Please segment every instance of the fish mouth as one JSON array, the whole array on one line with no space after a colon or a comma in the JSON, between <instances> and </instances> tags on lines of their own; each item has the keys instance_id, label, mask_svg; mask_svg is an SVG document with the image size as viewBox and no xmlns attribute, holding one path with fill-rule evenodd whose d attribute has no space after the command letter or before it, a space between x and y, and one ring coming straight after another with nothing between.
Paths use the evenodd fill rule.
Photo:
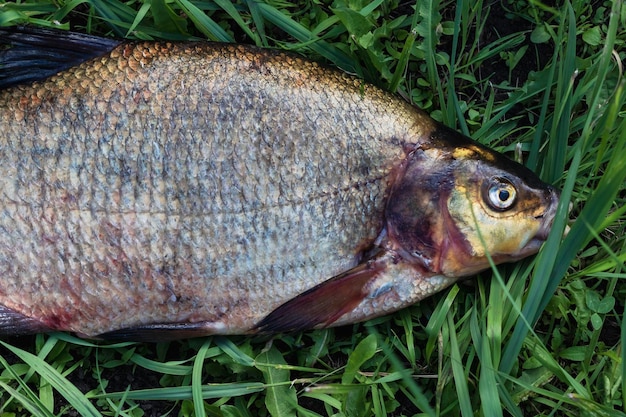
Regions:
<instances>
[{"instance_id":1,"label":"fish mouth","mask_svg":"<svg viewBox=\"0 0 626 417\"><path fill-rule=\"evenodd\" d=\"M549 237L556 215L559 204L560 195L559 191L552 187L549 187L546 192L547 209L541 214L534 218L541 221L541 225L536 233L519 252L514 255L517 260L537 252ZM569 226L566 226L563 236L564 238L569 231ZM570 202L570 211L572 206Z\"/></svg>"},{"instance_id":2,"label":"fish mouth","mask_svg":"<svg viewBox=\"0 0 626 417\"><path fill-rule=\"evenodd\" d=\"M544 220L542 224L535 237L535 238L543 241L547 240L553 224L556 214L559 203L560 194L555 188L549 187L549 201L547 210L541 215L536 217L538 219L542 219Z\"/></svg>"}]
</instances>

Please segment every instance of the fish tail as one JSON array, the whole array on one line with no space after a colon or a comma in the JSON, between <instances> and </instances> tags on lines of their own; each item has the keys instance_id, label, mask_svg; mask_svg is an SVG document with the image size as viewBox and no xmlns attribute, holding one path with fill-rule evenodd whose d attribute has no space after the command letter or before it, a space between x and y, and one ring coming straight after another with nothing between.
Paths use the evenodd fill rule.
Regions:
<instances>
[{"instance_id":1,"label":"fish tail","mask_svg":"<svg viewBox=\"0 0 626 417\"><path fill-rule=\"evenodd\" d=\"M0 28L0 90L16 85L41 80L90 59L104 55L120 44L120 40L110 39L58 30L46 29L21 26L21 27Z\"/></svg>"}]
</instances>

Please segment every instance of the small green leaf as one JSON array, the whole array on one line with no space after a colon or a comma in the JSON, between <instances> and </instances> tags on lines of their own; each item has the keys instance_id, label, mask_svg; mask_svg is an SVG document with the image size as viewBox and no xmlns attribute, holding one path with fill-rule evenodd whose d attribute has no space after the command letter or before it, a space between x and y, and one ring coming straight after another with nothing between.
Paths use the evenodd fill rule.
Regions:
<instances>
[{"instance_id":1,"label":"small green leaf","mask_svg":"<svg viewBox=\"0 0 626 417\"><path fill-rule=\"evenodd\" d=\"M600 314L606 314L613 310L616 301L614 297L605 297L604 300L603 298L597 308L596 312Z\"/></svg>"},{"instance_id":2,"label":"small green leaf","mask_svg":"<svg viewBox=\"0 0 626 417\"><path fill-rule=\"evenodd\" d=\"M362 37L372 29L374 25L368 19L358 12L349 8L343 7L339 7L331 9L344 25L350 34L358 38Z\"/></svg>"},{"instance_id":3,"label":"small green leaf","mask_svg":"<svg viewBox=\"0 0 626 417\"><path fill-rule=\"evenodd\" d=\"M560 358L572 361L580 362L584 360L587 352L590 346L574 346L565 349L560 352L559 355Z\"/></svg>"},{"instance_id":4,"label":"small green leaf","mask_svg":"<svg viewBox=\"0 0 626 417\"><path fill-rule=\"evenodd\" d=\"M583 32L582 39L589 45L596 46L601 44L602 40L602 34L600 29L597 25Z\"/></svg>"},{"instance_id":5,"label":"small green leaf","mask_svg":"<svg viewBox=\"0 0 626 417\"><path fill-rule=\"evenodd\" d=\"M358 38L358 43L362 48L367 49L371 47L374 43L375 39L373 32L369 32Z\"/></svg>"},{"instance_id":6,"label":"small green leaf","mask_svg":"<svg viewBox=\"0 0 626 417\"><path fill-rule=\"evenodd\" d=\"M598 313L593 313L591 316L590 320L593 328L594 330L598 330L602 328L603 322L603 320Z\"/></svg>"},{"instance_id":7,"label":"small green leaf","mask_svg":"<svg viewBox=\"0 0 626 417\"><path fill-rule=\"evenodd\" d=\"M586 295L586 304L589 309L596 313L602 314L606 314L610 312L613 308L615 304L615 299L612 297L600 298L600 295L596 292L592 291L588 291L585 295Z\"/></svg>"},{"instance_id":8,"label":"small green leaf","mask_svg":"<svg viewBox=\"0 0 626 417\"><path fill-rule=\"evenodd\" d=\"M151 0L151 9L156 28L163 31L175 33L187 33L187 19L180 16L172 10L171 6L164 0Z\"/></svg>"},{"instance_id":9,"label":"small green leaf","mask_svg":"<svg viewBox=\"0 0 626 417\"><path fill-rule=\"evenodd\" d=\"M274 345L270 349L258 355L255 361L257 367L263 374L267 386L265 400L265 404L272 417L291 416L295 414L295 406L297 403L296 391L291 387L289 370L282 366L287 364L282 355Z\"/></svg>"},{"instance_id":10,"label":"small green leaf","mask_svg":"<svg viewBox=\"0 0 626 417\"><path fill-rule=\"evenodd\" d=\"M19 12L12 10L6 10L2 12L4 13L0 13L0 27L4 26L8 26L9 23L13 21L20 21L21 19L25 19L25 15Z\"/></svg>"},{"instance_id":11,"label":"small green leaf","mask_svg":"<svg viewBox=\"0 0 626 417\"><path fill-rule=\"evenodd\" d=\"M361 341L350 355L342 378L342 384L349 384L352 382L360 368L365 362L373 357L377 348L376 336L372 334Z\"/></svg>"},{"instance_id":12,"label":"small green leaf","mask_svg":"<svg viewBox=\"0 0 626 417\"><path fill-rule=\"evenodd\" d=\"M243 415L236 406L225 404L227 405L223 405L220 407L220 411L224 417L243 417Z\"/></svg>"},{"instance_id":13,"label":"small green leaf","mask_svg":"<svg viewBox=\"0 0 626 417\"><path fill-rule=\"evenodd\" d=\"M363 417L371 415L370 411L370 405L367 401L367 393L368 391L365 386L359 386L351 389L346 396L344 403L342 408L344 412L346 417Z\"/></svg>"},{"instance_id":14,"label":"small green leaf","mask_svg":"<svg viewBox=\"0 0 626 417\"><path fill-rule=\"evenodd\" d=\"M531 36L530 38L533 43L542 44L540 43L545 43L549 41L551 37L549 32L546 29L544 25L539 25L532 31Z\"/></svg>"},{"instance_id":15,"label":"small green leaf","mask_svg":"<svg viewBox=\"0 0 626 417\"><path fill-rule=\"evenodd\" d=\"M533 388L540 387L549 381L554 375L551 371L544 367L540 366L531 370L523 372L520 378L516 381L519 385L514 386L512 394L514 401L518 403L526 399L533 394Z\"/></svg>"}]
</instances>

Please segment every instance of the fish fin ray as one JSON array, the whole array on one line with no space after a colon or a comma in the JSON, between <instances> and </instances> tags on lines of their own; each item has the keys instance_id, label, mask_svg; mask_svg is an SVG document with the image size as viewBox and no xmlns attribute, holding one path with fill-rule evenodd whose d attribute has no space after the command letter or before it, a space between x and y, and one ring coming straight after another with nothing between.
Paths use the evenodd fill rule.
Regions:
<instances>
[{"instance_id":1,"label":"fish fin ray","mask_svg":"<svg viewBox=\"0 0 626 417\"><path fill-rule=\"evenodd\" d=\"M41 80L88 60L104 55L121 43L122 41L58 30L26 27L0 28L0 90L15 85Z\"/></svg>"},{"instance_id":2,"label":"fish fin ray","mask_svg":"<svg viewBox=\"0 0 626 417\"><path fill-rule=\"evenodd\" d=\"M319 326L324 327L329 326L345 314L357 307L364 298L368 296L367 284L373 280L383 269L381 264L371 261L360 264L353 268L322 283L299 295L278 307L256 325L256 330L262 333L273 333L297 331L309 329Z\"/></svg>"},{"instance_id":3,"label":"fish fin ray","mask_svg":"<svg viewBox=\"0 0 626 417\"><path fill-rule=\"evenodd\" d=\"M125 341L142 342L161 342L207 336L215 333L210 328L205 321L196 323L173 323L153 324L115 330L100 334L91 338L119 342Z\"/></svg>"},{"instance_id":4,"label":"fish fin ray","mask_svg":"<svg viewBox=\"0 0 626 417\"><path fill-rule=\"evenodd\" d=\"M12 336L32 334L45 332L54 330L38 320L23 314L4 306L0 305L0 335L5 336Z\"/></svg>"}]
</instances>

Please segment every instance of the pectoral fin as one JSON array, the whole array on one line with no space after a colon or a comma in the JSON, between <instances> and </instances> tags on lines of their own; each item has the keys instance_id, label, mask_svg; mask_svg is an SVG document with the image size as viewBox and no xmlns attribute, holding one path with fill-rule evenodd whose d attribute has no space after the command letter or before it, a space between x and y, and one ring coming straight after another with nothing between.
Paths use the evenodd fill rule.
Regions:
<instances>
[{"instance_id":1,"label":"pectoral fin","mask_svg":"<svg viewBox=\"0 0 626 417\"><path fill-rule=\"evenodd\" d=\"M273 333L303 330L321 326L325 327L330 325L343 315L355 309L368 294L368 283L375 279L385 268L383 263L373 260L357 265L357 266L318 285L290 300L273 311L256 325L256 329L261 332L269 332Z\"/></svg>"}]
</instances>

